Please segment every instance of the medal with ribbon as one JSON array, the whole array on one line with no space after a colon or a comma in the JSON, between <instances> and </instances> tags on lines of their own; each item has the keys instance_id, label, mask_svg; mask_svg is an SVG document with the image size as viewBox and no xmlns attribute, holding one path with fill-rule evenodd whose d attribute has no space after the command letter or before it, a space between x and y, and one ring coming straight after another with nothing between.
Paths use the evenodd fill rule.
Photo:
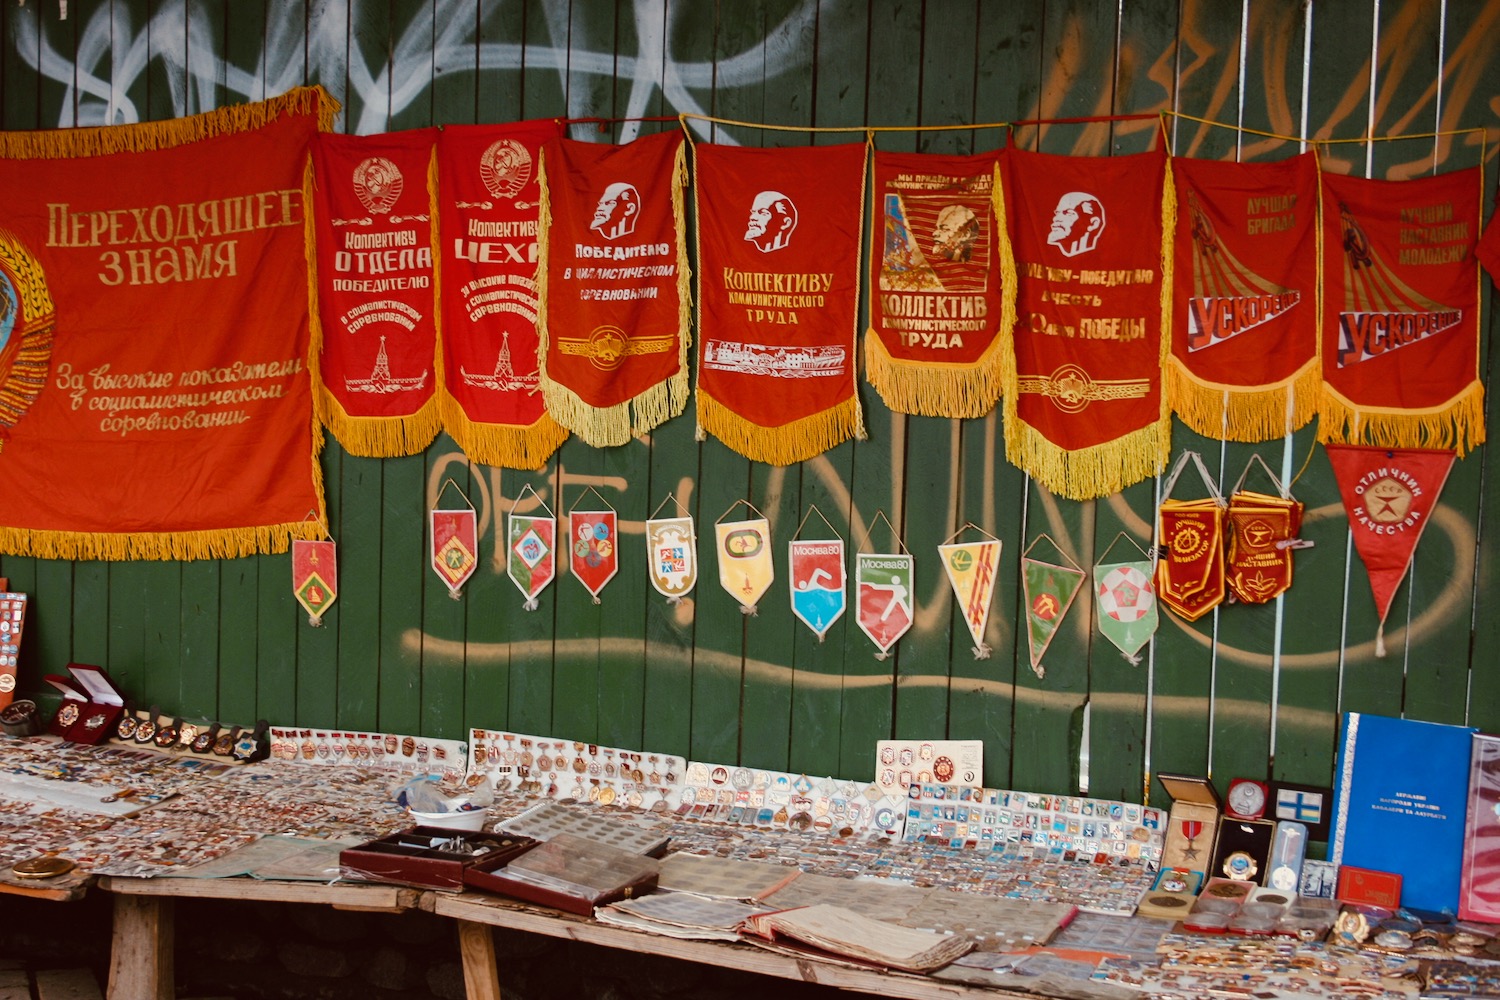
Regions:
<instances>
[{"instance_id":1,"label":"medal with ribbon","mask_svg":"<svg viewBox=\"0 0 1500 1000\"><path fill-rule=\"evenodd\" d=\"M742 500L733 504L715 524L719 577L722 588L738 601L743 614L756 615L758 601L774 580L774 568L770 545L768 520L748 501ZM741 503L760 517L731 522L722 520Z\"/></svg>"},{"instance_id":2,"label":"medal with ribbon","mask_svg":"<svg viewBox=\"0 0 1500 1000\"><path fill-rule=\"evenodd\" d=\"M679 604L695 585L697 573L696 542L693 518L671 493L657 508L646 522L646 536L649 577L654 588L668 599L668 604ZM678 516L662 518L656 516L669 500L678 509Z\"/></svg>"},{"instance_id":3,"label":"medal with ribbon","mask_svg":"<svg viewBox=\"0 0 1500 1000\"><path fill-rule=\"evenodd\" d=\"M972 523L967 523L946 542L938 546L939 553L958 604L975 644L973 650L975 659L988 659L992 651L983 639L989 616L1001 550L1000 540ZM985 535L982 541L961 543L954 541L965 531L971 529Z\"/></svg>"},{"instance_id":4,"label":"medal with ribbon","mask_svg":"<svg viewBox=\"0 0 1500 1000\"><path fill-rule=\"evenodd\" d=\"M794 614L816 634L821 644L833 623L842 616L846 608L845 542L814 504L797 528L798 535L809 517L816 513L828 529L830 538L811 540L795 538L789 542L789 575L791 606Z\"/></svg>"},{"instance_id":5,"label":"medal with ribbon","mask_svg":"<svg viewBox=\"0 0 1500 1000\"><path fill-rule=\"evenodd\" d=\"M477 516L472 504L461 488L451 478L445 480L429 513L430 521L431 566L448 588L450 598L460 599L463 585L473 573L477 565ZM453 488L463 500L465 508L447 510L440 508L443 496L449 487Z\"/></svg>"},{"instance_id":6,"label":"medal with ribbon","mask_svg":"<svg viewBox=\"0 0 1500 1000\"><path fill-rule=\"evenodd\" d=\"M1140 662L1139 650L1152 638L1160 622L1151 560L1133 539L1121 532L1111 543L1094 568L1094 583L1099 631L1120 650L1125 659L1137 666ZM1141 558L1135 560L1109 561L1109 553L1122 538L1128 541Z\"/></svg>"},{"instance_id":7,"label":"medal with ribbon","mask_svg":"<svg viewBox=\"0 0 1500 1000\"><path fill-rule=\"evenodd\" d=\"M607 582L616 574L618 567L618 529L616 512L593 487L588 487L585 493L593 493L604 509L580 511L576 507L569 512L570 567L573 574L590 593L595 604L601 603L599 593Z\"/></svg>"},{"instance_id":8,"label":"medal with ribbon","mask_svg":"<svg viewBox=\"0 0 1500 1000\"><path fill-rule=\"evenodd\" d=\"M1026 610L1031 668L1039 679L1046 675L1040 661L1087 576L1046 533L1042 533L1028 546L1021 559L1023 595ZM1050 544L1067 565L1060 565L1031 558L1030 551L1043 540Z\"/></svg>"},{"instance_id":9,"label":"medal with ribbon","mask_svg":"<svg viewBox=\"0 0 1500 1000\"><path fill-rule=\"evenodd\" d=\"M897 536L896 545L902 551L891 553L857 552L855 572L857 610L856 618L859 628L877 647L876 659L887 659L894 645L911 627L914 617L912 598L914 591L914 560ZM878 509L874 520L884 522L894 537L896 533L883 511ZM863 548L868 539L867 535L858 548Z\"/></svg>"},{"instance_id":10,"label":"medal with ribbon","mask_svg":"<svg viewBox=\"0 0 1500 1000\"><path fill-rule=\"evenodd\" d=\"M1257 453L1252 455L1231 495L1226 516L1228 524L1227 584L1234 597L1244 603L1267 603L1285 592L1292 583L1294 549L1312 545L1298 539L1304 507L1294 499ZM1252 466L1258 463L1276 489L1275 495L1244 490L1243 486Z\"/></svg>"},{"instance_id":11,"label":"medal with ribbon","mask_svg":"<svg viewBox=\"0 0 1500 1000\"><path fill-rule=\"evenodd\" d=\"M324 525L325 539L292 539L292 579L295 598L308 613L310 626L321 627L323 613L337 600L337 576L336 543L328 536Z\"/></svg>"},{"instance_id":12,"label":"medal with ribbon","mask_svg":"<svg viewBox=\"0 0 1500 1000\"><path fill-rule=\"evenodd\" d=\"M1163 497L1158 516L1158 558L1155 574L1158 599L1186 621L1195 621L1221 603L1225 593L1225 573L1223 535L1225 503L1197 452L1184 451L1174 465L1163 487ZM1188 459L1194 463L1209 494L1207 498L1196 500L1173 500L1170 495Z\"/></svg>"},{"instance_id":13,"label":"medal with ribbon","mask_svg":"<svg viewBox=\"0 0 1500 1000\"><path fill-rule=\"evenodd\" d=\"M526 598L522 608L529 611L536 610L538 606L537 596L555 576L556 522L555 515L528 483L512 506L507 522L507 572L512 581ZM536 503L544 512L546 516L517 514L517 508L529 492Z\"/></svg>"}]
</instances>

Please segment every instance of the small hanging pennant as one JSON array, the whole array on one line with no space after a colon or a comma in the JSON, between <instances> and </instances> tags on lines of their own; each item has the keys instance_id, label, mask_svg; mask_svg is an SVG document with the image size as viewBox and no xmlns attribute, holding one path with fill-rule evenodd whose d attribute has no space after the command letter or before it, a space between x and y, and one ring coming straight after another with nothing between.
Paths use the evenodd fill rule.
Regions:
<instances>
[{"instance_id":1,"label":"small hanging pennant","mask_svg":"<svg viewBox=\"0 0 1500 1000\"><path fill-rule=\"evenodd\" d=\"M758 601L774 580L774 569L769 536L769 522L764 516L733 522L722 521L722 517L715 525L720 581L722 588L739 602L742 614L756 615ZM753 506L742 500L731 506L725 514L741 503L759 515Z\"/></svg>"},{"instance_id":2,"label":"small hanging pennant","mask_svg":"<svg viewBox=\"0 0 1500 1000\"><path fill-rule=\"evenodd\" d=\"M975 644L973 650L975 659L988 659L992 650L983 640L991 606L1001 548L1001 541L971 523L967 525L938 548L946 572ZM986 540L964 543L951 541L968 528L987 534Z\"/></svg>"},{"instance_id":3,"label":"small hanging pennant","mask_svg":"<svg viewBox=\"0 0 1500 1000\"><path fill-rule=\"evenodd\" d=\"M697 573L696 544L694 521L670 493L667 499L677 506L679 517L655 518L667 501L663 502L646 522L646 535L649 577L654 588L668 599L668 604L679 604L695 585Z\"/></svg>"},{"instance_id":4,"label":"small hanging pennant","mask_svg":"<svg viewBox=\"0 0 1500 1000\"><path fill-rule=\"evenodd\" d=\"M1140 662L1139 650L1153 637L1159 623L1155 586L1152 581L1152 563L1140 548L1122 532L1109 547L1094 568L1094 588L1099 613L1097 617L1100 632L1120 650L1125 659L1137 666ZM1139 560L1107 561L1109 553L1120 538L1126 538L1141 556Z\"/></svg>"},{"instance_id":5,"label":"small hanging pennant","mask_svg":"<svg viewBox=\"0 0 1500 1000\"><path fill-rule=\"evenodd\" d=\"M586 491L593 494L605 509L581 511L575 508L569 512L570 542L570 567L573 574L590 593L595 604L601 604L599 592L618 570L618 532L616 512L591 486Z\"/></svg>"},{"instance_id":6,"label":"small hanging pennant","mask_svg":"<svg viewBox=\"0 0 1500 1000\"><path fill-rule=\"evenodd\" d=\"M1031 668L1038 678L1046 676L1041 661L1057 630L1087 576L1046 533L1042 533L1028 547L1021 560L1023 593L1026 607ZM1046 539L1068 565L1058 565L1031 558L1029 554L1038 542Z\"/></svg>"},{"instance_id":7,"label":"small hanging pennant","mask_svg":"<svg viewBox=\"0 0 1500 1000\"><path fill-rule=\"evenodd\" d=\"M475 511L468 498L452 479L447 479L440 490L434 507L430 512L431 566L448 588L450 597L456 600L461 597L462 588L477 566L477 519ZM444 510L436 506L450 486L458 492L466 505L463 509Z\"/></svg>"},{"instance_id":8,"label":"small hanging pennant","mask_svg":"<svg viewBox=\"0 0 1500 1000\"><path fill-rule=\"evenodd\" d=\"M1188 621L1195 621L1224 601L1225 575L1223 536L1225 503L1197 452L1184 451L1173 467L1163 487L1163 497L1158 516L1158 559L1155 576L1158 598L1172 611ZM1171 491L1189 458L1195 464L1210 496L1204 499L1181 501L1171 499Z\"/></svg>"},{"instance_id":9,"label":"small hanging pennant","mask_svg":"<svg viewBox=\"0 0 1500 1000\"><path fill-rule=\"evenodd\" d=\"M310 626L321 627L323 615L337 598L337 573L336 543L330 538L320 539L292 539L292 580L296 599L308 613Z\"/></svg>"},{"instance_id":10,"label":"small hanging pennant","mask_svg":"<svg viewBox=\"0 0 1500 1000\"><path fill-rule=\"evenodd\" d=\"M538 609L537 596L555 576L556 522L554 514L528 483L512 507L507 524L508 575L525 597L523 608L529 611ZM527 493L531 493L540 507L546 512L545 516L517 514L515 509Z\"/></svg>"},{"instance_id":11,"label":"small hanging pennant","mask_svg":"<svg viewBox=\"0 0 1500 1000\"><path fill-rule=\"evenodd\" d=\"M897 537L896 544L903 550L898 553L856 552L856 618L859 628L879 649L876 658L882 660L888 658L894 645L911 626L914 616L911 596L914 592L914 560ZM876 512L875 520L883 521L895 534L882 509Z\"/></svg>"},{"instance_id":12,"label":"small hanging pennant","mask_svg":"<svg viewBox=\"0 0 1500 1000\"><path fill-rule=\"evenodd\" d=\"M789 544L789 578L792 610L817 636L821 644L827 632L846 609L845 543L814 504L797 529L799 533L807 518L815 512L829 529L830 538L816 540L792 539Z\"/></svg>"},{"instance_id":13,"label":"small hanging pennant","mask_svg":"<svg viewBox=\"0 0 1500 1000\"><path fill-rule=\"evenodd\" d=\"M1304 506L1293 498L1257 452L1251 457L1231 495L1226 515L1228 526L1227 582L1233 597L1244 603L1266 603L1285 592L1292 583L1293 550L1313 544L1298 539ZM1243 486L1252 466L1258 462L1278 493L1273 495L1244 490Z\"/></svg>"}]
</instances>

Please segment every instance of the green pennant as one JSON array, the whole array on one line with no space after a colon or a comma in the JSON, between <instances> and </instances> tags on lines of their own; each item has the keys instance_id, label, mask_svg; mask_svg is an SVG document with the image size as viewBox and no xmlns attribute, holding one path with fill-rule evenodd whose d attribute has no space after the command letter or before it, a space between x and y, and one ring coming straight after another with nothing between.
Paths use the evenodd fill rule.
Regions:
<instances>
[{"instance_id":1,"label":"green pennant","mask_svg":"<svg viewBox=\"0 0 1500 1000\"><path fill-rule=\"evenodd\" d=\"M1097 618L1100 632L1115 645L1130 662L1139 663L1139 651L1152 637L1158 626L1158 609L1150 560L1098 563L1094 569L1095 593L1098 609Z\"/></svg>"},{"instance_id":2,"label":"green pennant","mask_svg":"<svg viewBox=\"0 0 1500 1000\"><path fill-rule=\"evenodd\" d=\"M1082 570L1023 557L1022 562L1023 591L1026 608L1031 665L1038 678L1044 676L1041 660L1057 629L1083 583L1085 575Z\"/></svg>"}]
</instances>

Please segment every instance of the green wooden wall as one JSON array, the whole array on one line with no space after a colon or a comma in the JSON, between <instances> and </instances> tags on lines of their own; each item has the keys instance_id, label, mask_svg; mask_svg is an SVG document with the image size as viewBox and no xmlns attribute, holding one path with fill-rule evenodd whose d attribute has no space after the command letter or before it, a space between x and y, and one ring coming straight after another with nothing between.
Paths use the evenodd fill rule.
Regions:
<instances>
[{"instance_id":1,"label":"green wooden wall","mask_svg":"<svg viewBox=\"0 0 1500 1000\"><path fill-rule=\"evenodd\" d=\"M1295 482L1316 547L1298 554L1295 587L1282 604L1227 608L1190 626L1166 616L1145 662L1133 667L1092 630L1093 604L1082 594L1048 654L1045 680L1033 676L1017 626L1019 553L1043 530L1087 568L1124 532L1147 545L1159 483L1150 481L1086 504L1051 497L1005 461L998 417L961 421L893 415L864 387L869 439L785 469L754 464L694 435L689 414L624 447L602 451L571 441L537 474L472 465L446 436L419 456L381 461L351 457L331 440L322 457L343 589L323 628L311 628L291 595L289 556L186 563L74 563L3 557L0 572L34 599L21 670L25 691L71 660L104 664L136 698L182 715L461 737L475 724L773 768L870 778L875 740L887 737L983 738L988 785L1141 800L1147 776L1162 770L1328 783L1339 714L1346 709L1500 728L1500 629L1491 524L1500 507L1488 448L1458 463L1390 617L1387 658L1374 657L1375 608L1324 456L1308 430L1256 447L1201 438L1177 425L1172 447L1197 449L1228 487L1255 451ZM339 128L357 133L559 115L635 119L692 112L729 120L804 126L922 126L933 130L881 133L880 148L954 153L995 147L1002 132L941 128L965 123L1171 111L1286 135L1322 139L1488 127L1487 148L1474 136L1328 146L1326 160L1362 175L1404 177L1494 160L1500 129L1500 2L1485 0L1065 0L554 0L70 0L32 0L0 11L0 126L21 129L169 118L318 82L344 103ZM781 582L751 620L708 578L690 603L670 607L645 581L641 523L671 491L698 516L701 535L737 500L750 500L785 541L813 503L854 543L883 510L918 557L918 620L892 660L879 661L847 615L821 644L791 616ZM577 582L561 577L527 614L499 559L503 513L528 485L563 512L591 485L621 512L626 566L596 607ZM988 636L996 655L977 662L936 560L935 546L970 521L1004 539L1003 568ZM472 497L481 516L483 566L457 602L425 566L425 512L448 476ZM1147 149L1156 122L1020 127L1014 141L1023 148L1101 156ZM1177 153L1210 158L1283 158L1298 144L1177 119L1169 131ZM746 145L837 141L845 137L704 125L703 138ZM574 135L617 140L675 124L627 122Z\"/></svg>"}]
</instances>

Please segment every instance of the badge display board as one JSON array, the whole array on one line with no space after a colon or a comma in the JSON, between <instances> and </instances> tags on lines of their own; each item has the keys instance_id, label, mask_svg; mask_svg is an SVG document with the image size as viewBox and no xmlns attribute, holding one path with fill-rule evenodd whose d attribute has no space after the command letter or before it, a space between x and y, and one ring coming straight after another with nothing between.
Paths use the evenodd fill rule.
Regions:
<instances>
[{"instance_id":1,"label":"badge display board","mask_svg":"<svg viewBox=\"0 0 1500 1000\"><path fill-rule=\"evenodd\" d=\"M16 592L0 592L0 710L11 704L16 689L19 651L25 623L28 595Z\"/></svg>"}]
</instances>

